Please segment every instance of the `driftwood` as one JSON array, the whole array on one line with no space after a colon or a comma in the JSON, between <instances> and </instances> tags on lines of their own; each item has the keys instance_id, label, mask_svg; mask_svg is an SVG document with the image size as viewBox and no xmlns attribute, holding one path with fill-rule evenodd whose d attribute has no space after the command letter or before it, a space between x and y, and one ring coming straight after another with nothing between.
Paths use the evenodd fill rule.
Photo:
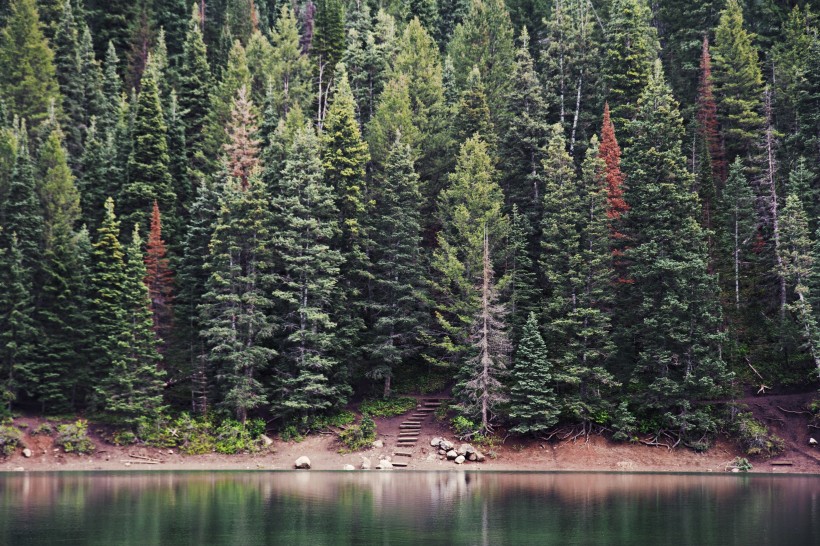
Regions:
<instances>
[{"instance_id":1,"label":"driftwood","mask_svg":"<svg viewBox=\"0 0 820 546\"><path fill-rule=\"evenodd\" d=\"M160 464L161 461L153 460L143 460L138 459L134 460L121 460L120 463L137 464Z\"/></svg>"},{"instance_id":2,"label":"driftwood","mask_svg":"<svg viewBox=\"0 0 820 546\"><path fill-rule=\"evenodd\" d=\"M794 462L790 461L771 461L770 464L774 466L792 466Z\"/></svg>"},{"instance_id":3,"label":"driftwood","mask_svg":"<svg viewBox=\"0 0 820 546\"><path fill-rule=\"evenodd\" d=\"M804 414L808 414L810 415L811 413L807 411L798 411L788 410L783 408L779 406L775 406L778 407L776 408L786 413L795 414L799 414L797 415Z\"/></svg>"},{"instance_id":4,"label":"driftwood","mask_svg":"<svg viewBox=\"0 0 820 546\"><path fill-rule=\"evenodd\" d=\"M162 462L161 460L141 455L139 455L129 454L128 457L139 459L152 462L157 464Z\"/></svg>"}]
</instances>

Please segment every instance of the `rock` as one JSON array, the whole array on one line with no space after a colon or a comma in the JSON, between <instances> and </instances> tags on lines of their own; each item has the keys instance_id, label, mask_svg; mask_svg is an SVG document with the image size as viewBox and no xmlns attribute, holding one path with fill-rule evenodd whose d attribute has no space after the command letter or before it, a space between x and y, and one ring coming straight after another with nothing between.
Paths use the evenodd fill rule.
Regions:
<instances>
[{"instance_id":1,"label":"rock","mask_svg":"<svg viewBox=\"0 0 820 546\"><path fill-rule=\"evenodd\" d=\"M814 438L809 438L809 445L814 446L818 445L818 441Z\"/></svg>"},{"instance_id":2,"label":"rock","mask_svg":"<svg viewBox=\"0 0 820 546\"><path fill-rule=\"evenodd\" d=\"M732 467L731 472L735 473L739 473L741 471L737 468L733 468Z\"/></svg>"},{"instance_id":3,"label":"rock","mask_svg":"<svg viewBox=\"0 0 820 546\"><path fill-rule=\"evenodd\" d=\"M273 444L274 443L272 439L266 435L262 434L264 435L260 435L260 439L262 440L265 447L267 447Z\"/></svg>"},{"instance_id":4,"label":"rock","mask_svg":"<svg viewBox=\"0 0 820 546\"><path fill-rule=\"evenodd\" d=\"M474 447L470 444L466 443L462 443L459 447L457 451L459 455L465 455L465 456L474 452L475 451Z\"/></svg>"},{"instance_id":5,"label":"rock","mask_svg":"<svg viewBox=\"0 0 820 546\"><path fill-rule=\"evenodd\" d=\"M22 467L15 467L13 470L16 472L23 472L26 470Z\"/></svg>"},{"instance_id":6,"label":"rock","mask_svg":"<svg viewBox=\"0 0 820 546\"><path fill-rule=\"evenodd\" d=\"M168 449L168 453L169 455L173 455L174 453L173 449Z\"/></svg>"},{"instance_id":7,"label":"rock","mask_svg":"<svg viewBox=\"0 0 820 546\"><path fill-rule=\"evenodd\" d=\"M355 470L355 468L354 466L350 464L346 464L345 466L344 464L343 470L347 471L351 471Z\"/></svg>"},{"instance_id":8,"label":"rock","mask_svg":"<svg viewBox=\"0 0 820 546\"><path fill-rule=\"evenodd\" d=\"M295 469L311 469L311 464L310 459L306 456L301 456L296 460L295 465Z\"/></svg>"},{"instance_id":9,"label":"rock","mask_svg":"<svg viewBox=\"0 0 820 546\"><path fill-rule=\"evenodd\" d=\"M124 466L129 467L131 466L131 463L130 462L126 462L125 461Z\"/></svg>"},{"instance_id":10,"label":"rock","mask_svg":"<svg viewBox=\"0 0 820 546\"><path fill-rule=\"evenodd\" d=\"M477 461L477 455L474 453L470 453L467 457L468 460L473 462Z\"/></svg>"},{"instance_id":11,"label":"rock","mask_svg":"<svg viewBox=\"0 0 820 546\"><path fill-rule=\"evenodd\" d=\"M22 451L22 455L27 458L30 458L32 455L32 453L30 449L28 448L24 448Z\"/></svg>"},{"instance_id":12,"label":"rock","mask_svg":"<svg viewBox=\"0 0 820 546\"><path fill-rule=\"evenodd\" d=\"M371 463L370 459L366 457L362 457L362 461L360 467L363 470L370 470L371 468Z\"/></svg>"},{"instance_id":13,"label":"rock","mask_svg":"<svg viewBox=\"0 0 820 546\"><path fill-rule=\"evenodd\" d=\"M459 456L457 452L456 451L451 449L452 450L447 451L446 455L447 459L451 460L455 459Z\"/></svg>"},{"instance_id":14,"label":"rock","mask_svg":"<svg viewBox=\"0 0 820 546\"><path fill-rule=\"evenodd\" d=\"M438 451L439 455L446 455L447 451L442 448L441 447Z\"/></svg>"},{"instance_id":15,"label":"rock","mask_svg":"<svg viewBox=\"0 0 820 546\"><path fill-rule=\"evenodd\" d=\"M462 464L465 462L465 458L463 455L459 455L454 459L455 464Z\"/></svg>"},{"instance_id":16,"label":"rock","mask_svg":"<svg viewBox=\"0 0 820 546\"><path fill-rule=\"evenodd\" d=\"M476 450L471 455L471 461L480 462L484 462L485 460L485 455L480 452Z\"/></svg>"},{"instance_id":17,"label":"rock","mask_svg":"<svg viewBox=\"0 0 820 546\"><path fill-rule=\"evenodd\" d=\"M382 449L384 446L384 442L381 440L376 440L372 443L372 447L378 449Z\"/></svg>"},{"instance_id":18,"label":"rock","mask_svg":"<svg viewBox=\"0 0 820 546\"><path fill-rule=\"evenodd\" d=\"M430 445L433 447L438 447L441 443L443 440L443 439L439 437L435 437L430 441Z\"/></svg>"},{"instance_id":19,"label":"rock","mask_svg":"<svg viewBox=\"0 0 820 546\"><path fill-rule=\"evenodd\" d=\"M454 444L451 442L446 440L442 440L441 444L440 442L440 447L446 451L450 451L454 448Z\"/></svg>"},{"instance_id":20,"label":"rock","mask_svg":"<svg viewBox=\"0 0 820 546\"><path fill-rule=\"evenodd\" d=\"M393 464L389 460L383 459L382 460L381 459L376 467L376 469L380 470L393 469Z\"/></svg>"}]
</instances>

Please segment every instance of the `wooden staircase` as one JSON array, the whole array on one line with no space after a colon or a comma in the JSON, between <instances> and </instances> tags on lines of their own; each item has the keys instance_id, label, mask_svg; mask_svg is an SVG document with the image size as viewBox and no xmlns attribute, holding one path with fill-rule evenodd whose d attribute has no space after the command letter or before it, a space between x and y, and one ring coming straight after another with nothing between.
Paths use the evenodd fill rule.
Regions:
<instances>
[{"instance_id":1,"label":"wooden staircase","mask_svg":"<svg viewBox=\"0 0 820 546\"><path fill-rule=\"evenodd\" d=\"M394 458L399 457L405 460L398 460L394 459L392 463L395 468L404 468L408 466L408 461L414 454L419 439L422 423L432 415L441 405L447 399L441 398L425 398L420 400L417 407L414 412L407 417L399 426L399 431L396 444L396 448L393 454Z\"/></svg>"}]
</instances>

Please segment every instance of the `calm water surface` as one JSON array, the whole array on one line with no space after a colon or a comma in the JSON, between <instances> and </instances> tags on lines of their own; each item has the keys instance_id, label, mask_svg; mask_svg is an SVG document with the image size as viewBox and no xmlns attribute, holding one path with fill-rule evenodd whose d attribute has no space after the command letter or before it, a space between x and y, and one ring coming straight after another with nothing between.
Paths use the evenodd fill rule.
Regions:
<instances>
[{"instance_id":1,"label":"calm water surface","mask_svg":"<svg viewBox=\"0 0 820 546\"><path fill-rule=\"evenodd\" d=\"M820 544L820 476L755 476L585 473L375 472L227 472L65 473L0 474L0 545L50 544L127 545L164 544L311 545L412 544L434 545L573 544L816 545Z\"/></svg>"}]
</instances>

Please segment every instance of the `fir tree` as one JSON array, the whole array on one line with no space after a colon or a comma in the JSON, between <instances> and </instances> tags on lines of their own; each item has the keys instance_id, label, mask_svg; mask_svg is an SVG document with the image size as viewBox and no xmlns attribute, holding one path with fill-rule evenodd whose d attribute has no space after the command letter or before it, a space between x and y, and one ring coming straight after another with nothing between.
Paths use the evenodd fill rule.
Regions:
<instances>
[{"instance_id":1,"label":"fir tree","mask_svg":"<svg viewBox=\"0 0 820 546\"><path fill-rule=\"evenodd\" d=\"M629 130L634 136L633 144L625 153L624 172L629 173L626 197L631 207L627 226L631 247L626 252L634 285L630 284L632 335L637 349L635 365L630 380L633 387L643 393L639 405L643 411L657 416L662 429L669 430L685 441L696 442L715 428L707 408L693 406L692 401L714 397L725 389L729 377L718 351L720 310L717 306L714 278L708 274L705 235L698 221L700 213L695 195L690 190L693 181L686 169L681 147L683 128L677 106L664 79L660 63L656 62L653 74L639 101L639 114Z\"/></svg>"},{"instance_id":2,"label":"fir tree","mask_svg":"<svg viewBox=\"0 0 820 546\"><path fill-rule=\"evenodd\" d=\"M421 229L419 178L414 169L410 147L397 135L381 176L373 188L372 228L373 296L371 306L374 315L373 326L374 334L371 351L373 361L377 363L367 373L370 378L384 381L383 396L388 397L391 392L391 381L398 369L422 349L421 336L425 331L427 319L425 312L425 275L420 247Z\"/></svg>"},{"instance_id":3,"label":"fir tree","mask_svg":"<svg viewBox=\"0 0 820 546\"><path fill-rule=\"evenodd\" d=\"M78 181L84 221L90 227L97 227L101 219L104 203L108 196L116 195L119 190L118 172L116 168L116 152L113 133L106 134L102 133L95 119L92 119L86 139L82 158L80 163L82 174Z\"/></svg>"},{"instance_id":4,"label":"fir tree","mask_svg":"<svg viewBox=\"0 0 820 546\"><path fill-rule=\"evenodd\" d=\"M144 75L135 113L131 152L128 161L128 181L121 191L121 214L126 222L147 226L150 213L150 208L154 200L158 201L164 211L173 211L176 207L176 199L169 170L169 157L166 137L167 129L158 93L158 87L149 63L149 68ZM172 221L166 222L173 225Z\"/></svg>"},{"instance_id":5,"label":"fir tree","mask_svg":"<svg viewBox=\"0 0 820 546\"><path fill-rule=\"evenodd\" d=\"M237 92L231 112L231 121L226 130L228 141L223 147L226 155L224 163L229 176L238 180L244 190L248 186L250 176L259 169L259 141L256 137L257 127L253 104L248 96L248 90L243 85Z\"/></svg>"},{"instance_id":6,"label":"fir tree","mask_svg":"<svg viewBox=\"0 0 820 546\"><path fill-rule=\"evenodd\" d=\"M606 96L612 110L613 123L618 132L626 135L627 122L635 118L638 109L636 101L650 76L654 60L657 58L659 47L656 31L651 25L651 12L645 0L614 0L610 10L610 19L607 30L608 37L603 54L603 77L607 92Z\"/></svg>"},{"instance_id":7,"label":"fir tree","mask_svg":"<svg viewBox=\"0 0 820 546\"><path fill-rule=\"evenodd\" d=\"M376 111L367 128L367 139L373 163L377 166L384 165L386 158L389 153L391 142L397 132L401 133L403 141L410 146L414 153L419 145L420 137L418 130L414 123L408 88L409 83L405 75L396 75L389 80L380 98Z\"/></svg>"},{"instance_id":8,"label":"fir tree","mask_svg":"<svg viewBox=\"0 0 820 546\"><path fill-rule=\"evenodd\" d=\"M170 340L173 326L173 318L174 280L167 254L165 242L162 238L162 227L160 210L157 201L154 201L150 226L150 233L147 243L144 261L146 270L145 283L148 288L148 295L152 317L153 330L160 343L159 350L161 354L165 354Z\"/></svg>"},{"instance_id":9,"label":"fir tree","mask_svg":"<svg viewBox=\"0 0 820 546\"><path fill-rule=\"evenodd\" d=\"M269 91L271 98L271 107L278 117L285 117L294 104L298 104L305 108L310 106L312 98L312 77L310 60L307 56L302 54L300 46L300 35L296 15L291 7L283 5L271 36L271 41L273 56L269 84Z\"/></svg>"},{"instance_id":10,"label":"fir tree","mask_svg":"<svg viewBox=\"0 0 820 546\"><path fill-rule=\"evenodd\" d=\"M458 86L464 90L471 69L476 66L487 90L487 100L494 123L498 123L504 104L504 100L509 84L509 76L512 72L515 52L513 31L507 10L502 0L470 0L469 9L460 25L455 27L448 51L453 63Z\"/></svg>"},{"instance_id":11,"label":"fir tree","mask_svg":"<svg viewBox=\"0 0 820 546\"><path fill-rule=\"evenodd\" d=\"M0 100L4 101L17 115L26 120L35 128L48 117L51 104L60 102L60 89L55 75L54 56L41 30L35 0L10 0L10 14L5 26L0 31Z\"/></svg>"},{"instance_id":12,"label":"fir tree","mask_svg":"<svg viewBox=\"0 0 820 546\"><path fill-rule=\"evenodd\" d=\"M739 0L728 0L725 8L721 13L720 22L715 31L714 62L714 85L717 102L717 112L724 140L726 159L730 162L739 156L746 161L756 154L758 140L764 125L764 120L761 114L762 78L758 60L758 53L752 43L752 37L743 27L743 13Z\"/></svg>"},{"instance_id":13,"label":"fir tree","mask_svg":"<svg viewBox=\"0 0 820 546\"><path fill-rule=\"evenodd\" d=\"M68 130L67 139L67 146L73 157L79 158L81 153L83 136L80 129L87 114L85 107L84 94L84 80L81 68L79 35L78 26L73 13L71 0L66 0L63 5L63 11L54 38L54 57L55 73L62 97L62 110L66 117Z\"/></svg>"},{"instance_id":14,"label":"fir tree","mask_svg":"<svg viewBox=\"0 0 820 546\"><path fill-rule=\"evenodd\" d=\"M341 61L345 46L344 13L344 8L341 0L316 0L316 15L314 21L314 33L310 49L310 53L314 60L314 78L318 96L317 123L320 128L330 105L331 92L334 82L334 71L337 63Z\"/></svg>"},{"instance_id":15,"label":"fir tree","mask_svg":"<svg viewBox=\"0 0 820 546\"><path fill-rule=\"evenodd\" d=\"M721 196L720 210L721 214L719 232L721 236L723 255L729 258L728 265L732 273L725 276L732 280L730 291L732 295L731 299L736 310L740 310L741 302L741 284L746 276L741 274L741 270L748 261L747 255L753 242L756 231L756 217L754 208L755 196L744 174L744 167L738 157L731 166Z\"/></svg>"},{"instance_id":16,"label":"fir tree","mask_svg":"<svg viewBox=\"0 0 820 546\"><path fill-rule=\"evenodd\" d=\"M302 417L337 408L344 403L349 393L344 371L333 356L336 348L336 323L334 315L339 301L337 284L343 259L339 251L332 249L330 244L338 235L338 213L332 189L325 181L319 153L318 139L310 126L303 126L295 135L287 152L283 170L274 191L272 200L273 228L277 234L274 244L277 257L275 297L278 301L277 312L282 321L282 367L279 372L273 405L283 416Z\"/></svg>"},{"instance_id":17,"label":"fir tree","mask_svg":"<svg viewBox=\"0 0 820 546\"><path fill-rule=\"evenodd\" d=\"M547 121L547 107L540 82L534 68L533 60L529 52L529 36L524 28L521 35L507 101L505 125L507 129L501 141L500 154L503 158L504 186L508 203L517 205L519 212L526 217L531 226L540 218L540 202L543 196L543 188L539 186L539 180L537 174L545 155L549 132Z\"/></svg>"},{"instance_id":18,"label":"fir tree","mask_svg":"<svg viewBox=\"0 0 820 546\"><path fill-rule=\"evenodd\" d=\"M442 192L439 198L438 219L442 227L437 236L438 247L434 250L431 265L435 275L432 288L436 302L435 314L438 324L438 340L434 347L440 352L439 359L458 362L467 354L471 323L478 312L480 299L475 287L481 281L482 269L484 225L492 246L490 253L500 260L501 250L509 230L509 220L503 212L503 194L498 183L499 175L488 154L487 145L479 136L474 136L462 146L455 171L450 176L450 187Z\"/></svg>"},{"instance_id":19,"label":"fir tree","mask_svg":"<svg viewBox=\"0 0 820 546\"><path fill-rule=\"evenodd\" d=\"M180 114L185 128L185 140L188 156L194 170L202 170L206 159L202 156L203 148L204 129L210 108L211 74L207 58L207 53L200 25L200 17L198 9L194 4L192 16L188 23L188 29L183 47L178 85L178 94Z\"/></svg>"},{"instance_id":20,"label":"fir tree","mask_svg":"<svg viewBox=\"0 0 820 546\"><path fill-rule=\"evenodd\" d=\"M74 183L74 178L68 166L67 154L63 146L63 137L59 126L55 126L51 131L46 140L40 148L37 166L39 184L38 191L44 218L44 242L45 248L49 248L53 242L55 231L71 232L80 215L80 195Z\"/></svg>"},{"instance_id":21,"label":"fir tree","mask_svg":"<svg viewBox=\"0 0 820 546\"><path fill-rule=\"evenodd\" d=\"M510 389L509 401L510 405L509 415L517 423L511 430L523 434L537 434L546 432L557 424L560 413L560 405L553 386L552 367L544 340L539 330L535 312L530 312L522 333L520 342L517 347L511 374L512 385Z\"/></svg>"},{"instance_id":22,"label":"fir tree","mask_svg":"<svg viewBox=\"0 0 820 546\"><path fill-rule=\"evenodd\" d=\"M484 232L482 270L482 283L480 287L480 304L479 311L474 318L471 338L476 355L468 361L459 374L465 382L456 386L455 394L460 412L479 419L477 433L486 435L492 432L491 422L497 413L499 405L508 401L501 380L506 374L507 363L510 347L504 322L505 308L497 302L498 296L494 282L487 230L485 225Z\"/></svg>"},{"instance_id":23,"label":"fir tree","mask_svg":"<svg viewBox=\"0 0 820 546\"><path fill-rule=\"evenodd\" d=\"M122 82L117 70L118 70L119 61L113 44L109 43L105 58L102 88L102 95L103 99L101 111L98 117L99 128L102 135L114 130L116 126L120 116L122 88Z\"/></svg>"},{"instance_id":24,"label":"fir tree","mask_svg":"<svg viewBox=\"0 0 820 546\"><path fill-rule=\"evenodd\" d=\"M620 168L621 160L621 151L610 116L609 106L606 102L605 107L598 156L605 164L605 181L607 189L607 216L609 220L609 238L614 260L615 270L619 282L628 282L628 277L624 269L623 251L628 237L623 232L623 215L628 212L630 207L624 199L624 175Z\"/></svg>"},{"instance_id":25,"label":"fir tree","mask_svg":"<svg viewBox=\"0 0 820 546\"><path fill-rule=\"evenodd\" d=\"M453 120L453 131L456 142L463 143L478 133L488 145L489 151L494 157L497 152L497 139L496 127L492 120L484 84L481 80L480 72L476 66L470 72L465 88L461 93L455 109Z\"/></svg>"},{"instance_id":26,"label":"fir tree","mask_svg":"<svg viewBox=\"0 0 820 546\"><path fill-rule=\"evenodd\" d=\"M0 383L0 401L9 409L20 394L27 391L32 394L40 379L37 375L37 365L36 352L42 333L38 331L34 318L34 300L31 271L26 266L16 233L7 234L0 232L8 243L0 246L0 270L5 288L0 295L0 360L2 383Z\"/></svg>"},{"instance_id":27,"label":"fir tree","mask_svg":"<svg viewBox=\"0 0 820 546\"><path fill-rule=\"evenodd\" d=\"M712 180L720 185L727 177L727 166L718 128L717 109L713 91L713 84L711 68L711 60L708 37L704 36L700 64L700 80L697 99L698 107L697 119L699 126L700 136L706 143L709 154Z\"/></svg>"}]
</instances>

